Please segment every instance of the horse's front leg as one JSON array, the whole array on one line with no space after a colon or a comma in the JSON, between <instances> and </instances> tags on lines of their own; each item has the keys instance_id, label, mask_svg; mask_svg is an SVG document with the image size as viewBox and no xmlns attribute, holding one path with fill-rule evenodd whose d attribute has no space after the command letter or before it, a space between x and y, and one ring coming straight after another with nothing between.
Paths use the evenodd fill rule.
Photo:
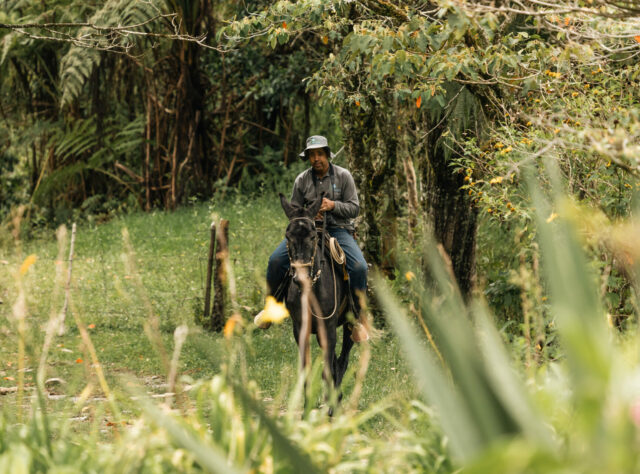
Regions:
<instances>
[{"instance_id":1,"label":"horse's front leg","mask_svg":"<svg viewBox=\"0 0 640 474\"><path fill-rule=\"evenodd\" d=\"M323 351L324 359L324 363L323 378L329 386L336 387L336 381L338 362L336 355L336 332L334 327L327 328L323 321L321 321L316 335L317 341Z\"/></svg>"},{"instance_id":2,"label":"horse's front leg","mask_svg":"<svg viewBox=\"0 0 640 474\"><path fill-rule=\"evenodd\" d=\"M304 384L302 390L304 400L302 409L303 413L307 413L307 401L309 397L308 391L309 383L310 353L310 342L309 334L303 334L303 325L298 321L293 320L293 336L296 341L296 345L298 346L299 362L299 366L300 372L304 378Z\"/></svg>"},{"instance_id":3,"label":"horse's front leg","mask_svg":"<svg viewBox=\"0 0 640 474\"><path fill-rule=\"evenodd\" d=\"M349 360L349 355L354 343L351 337L351 330L348 324L343 325L343 339L341 351L340 355L337 361L337 366L336 370L337 374L336 381L336 386L339 387L341 383L347 368Z\"/></svg>"},{"instance_id":4,"label":"horse's front leg","mask_svg":"<svg viewBox=\"0 0 640 474\"><path fill-rule=\"evenodd\" d=\"M324 363L323 378L327 385L329 392L327 395L330 404L333 394L333 389L337 388L338 364L338 360L336 356L336 344L337 340L336 333L336 329L334 320L325 320L319 319L317 322L318 326L317 337L318 342L323 351L324 359ZM335 407L330 406L329 411L329 416L332 416Z\"/></svg>"}]
</instances>

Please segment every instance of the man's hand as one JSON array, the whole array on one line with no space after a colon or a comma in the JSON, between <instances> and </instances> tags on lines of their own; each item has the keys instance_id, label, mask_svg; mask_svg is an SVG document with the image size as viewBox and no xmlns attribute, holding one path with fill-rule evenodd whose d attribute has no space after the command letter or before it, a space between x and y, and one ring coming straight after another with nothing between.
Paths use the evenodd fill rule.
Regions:
<instances>
[{"instance_id":1,"label":"man's hand","mask_svg":"<svg viewBox=\"0 0 640 474\"><path fill-rule=\"evenodd\" d=\"M322 219L322 215L324 212L333 210L335 207L335 202L326 198L323 198L321 206L317 215L315 218L316 220L320 220Z\"/></svg>"},{"instance_id":2,"label":"man's hand","mask_svg":"<svg viewBox=\"0 0 640 474\"><path fill-rule=\"evenodd\" d=\"M319 212L332 211L335 207L335 202L326 198L323 198L323 199Z\"/></svg>"}]
</instances>

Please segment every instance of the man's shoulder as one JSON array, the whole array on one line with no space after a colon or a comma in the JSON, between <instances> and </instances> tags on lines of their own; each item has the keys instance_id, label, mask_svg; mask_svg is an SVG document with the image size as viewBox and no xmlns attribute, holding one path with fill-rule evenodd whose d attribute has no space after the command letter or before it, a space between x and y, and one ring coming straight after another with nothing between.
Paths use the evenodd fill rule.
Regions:
<instances>
[{"instance_id":1,"label":"man's shoulder","mask_svg":"<svg viewBox=\"0 0 640 474\"><path fill-rule=\"evenodd\" d=\"M345 168L335 164L332 164L334 170L334 174L337 176L344 177L352 177L350 171Z\"/></svg>"},{"instance_id":2,"label":"man's shoulder","mask_svg":"<svg viewBox=\"0 0 640 474\"><path fill-rule=\"evenodd\" d=\"M307 179L310 179L310 174L312 170L311 168L307 168L307 169L298 174L296 178L295 179L295 183L297 183Z\"/></svg>"}]
</instances>

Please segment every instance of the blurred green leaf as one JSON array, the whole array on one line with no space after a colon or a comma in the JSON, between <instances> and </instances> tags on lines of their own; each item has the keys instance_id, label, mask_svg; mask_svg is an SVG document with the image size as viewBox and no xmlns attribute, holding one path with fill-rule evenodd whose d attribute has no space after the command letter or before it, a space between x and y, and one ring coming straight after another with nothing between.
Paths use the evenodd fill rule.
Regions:
<instances>
[{"instance_id":1,"label":"blurred green leaf","mask_svg":"<svg viewBox=\"0 0 640 474\"><path fill-rule=\"evenodd\" d=\"M224 453L216 447L208 445L202 442L196 434L192 432L190 428L173 419L173 417L161 411L149 401L141 400L140 404L149 417L159 426L167 430L167 431L176 444L189 451L203 468L212 473L225 474L232 474L246 472L246 469L239 469L229 464Z\"/></svg>"},{"instance_id":2,"label":"blurred green leaf","mask_svg":"<svg viewBox=\"0 0 640 474\"><path fill-rule=\"evenodd\" d=\"M279 453L283 459L288 459L293 469L293 472L308 473L312 474L323 472L312 463L307 454L284 435L282 431L272 419L266 414L264 410L243 388L234 383L234 391L245 407L259 418L264 425L271 436L273 441L274 450Z\"/></svg>"}]
</instances>

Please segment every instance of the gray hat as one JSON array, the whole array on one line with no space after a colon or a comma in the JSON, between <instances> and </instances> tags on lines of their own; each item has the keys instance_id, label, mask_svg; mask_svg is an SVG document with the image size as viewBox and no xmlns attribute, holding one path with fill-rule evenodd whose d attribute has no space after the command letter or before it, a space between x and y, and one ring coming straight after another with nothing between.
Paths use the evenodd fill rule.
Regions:
<instances>
[{"instance_id":1,"label":"gray hat","mask_svg":"<svg viewBox=\"0 0 640 474\"><path fill-rule=\"evenodd\" d=\"M316 135L311 137L307 138L306 143L306 147L304 151L299 154L301 159L306 159L306 151L312 149L323 148L327 148L330 158L333 158L335 155L331 151L327 139L323 136Z\"/></svg>"}]
</instances>

